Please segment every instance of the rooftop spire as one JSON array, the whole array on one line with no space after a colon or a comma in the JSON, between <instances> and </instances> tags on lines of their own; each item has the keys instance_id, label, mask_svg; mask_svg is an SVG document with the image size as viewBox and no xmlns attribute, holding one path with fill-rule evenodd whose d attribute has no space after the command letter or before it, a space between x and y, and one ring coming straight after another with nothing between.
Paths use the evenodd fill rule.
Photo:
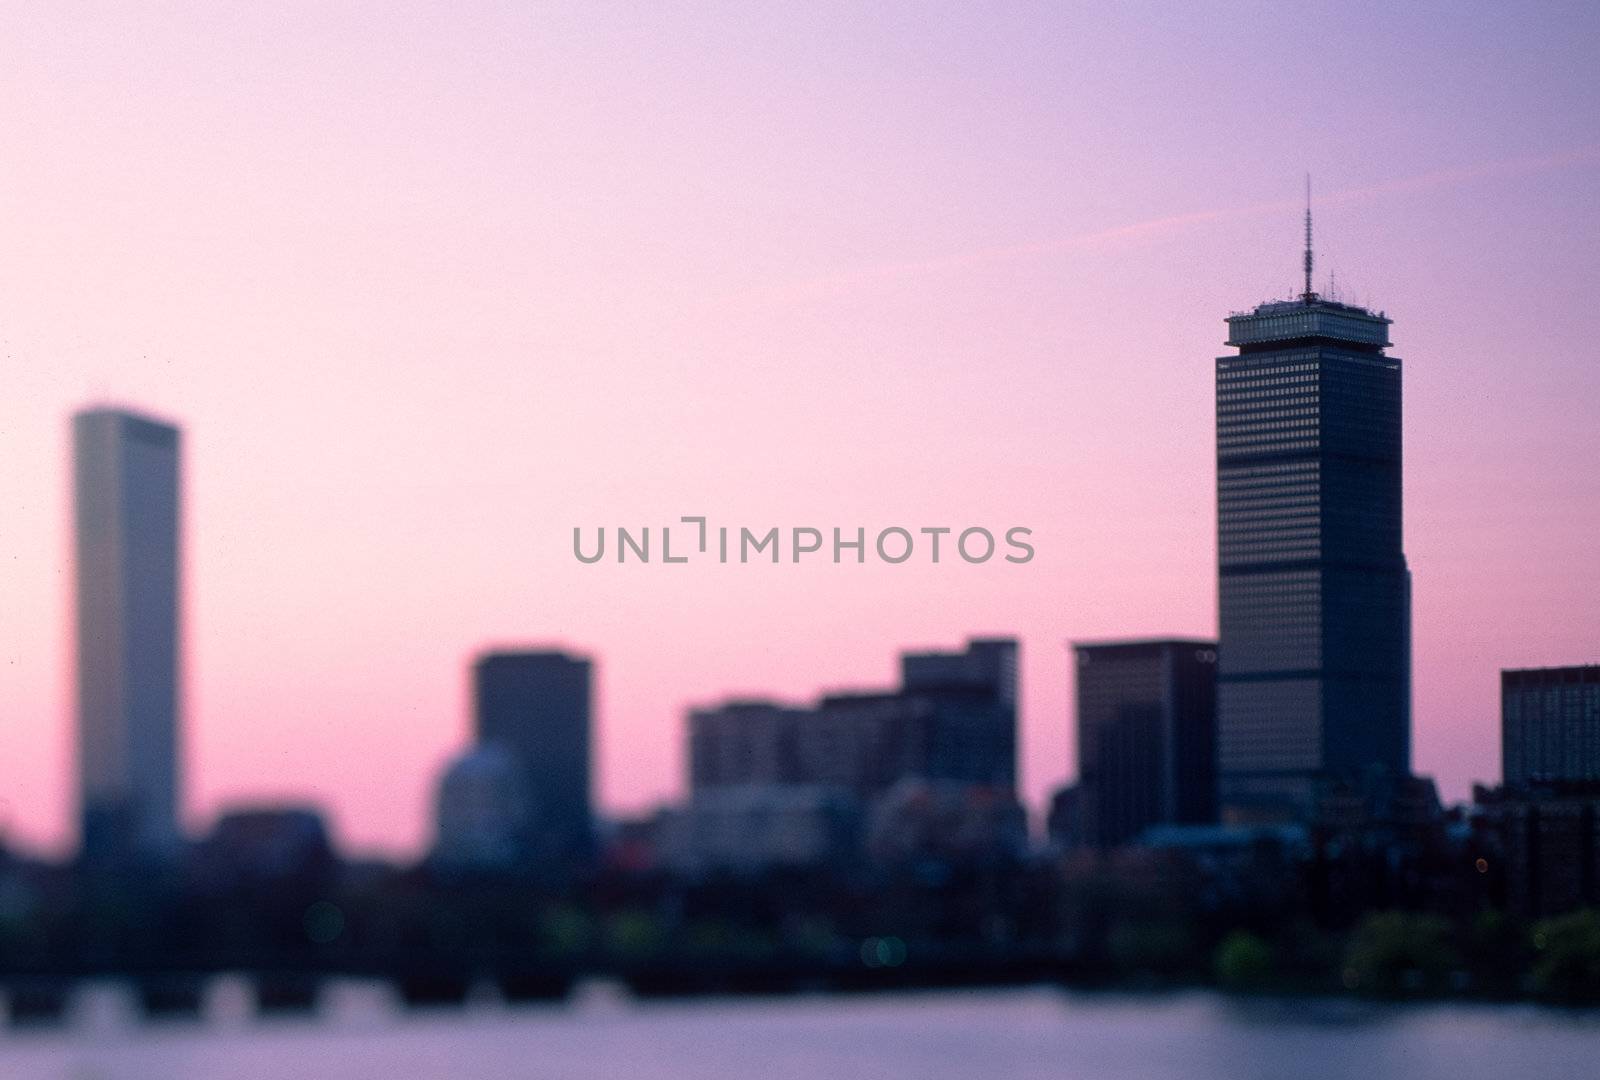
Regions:
<instances>
[{"instance_id":1,"label":"rooftop spire","mask_svg":"<svg viewBox=\"0 0 1600 1080\"><path fill-rule=\"evenodd\" d=\"M1311 198L1311 184L1309 171L1306 176L1305 248L1304 253L1304 265L1305 285L1302 299L1308 302L1316 298L1312 287L1313 269L1312 223Z\"/></svg>"}]
</instances>

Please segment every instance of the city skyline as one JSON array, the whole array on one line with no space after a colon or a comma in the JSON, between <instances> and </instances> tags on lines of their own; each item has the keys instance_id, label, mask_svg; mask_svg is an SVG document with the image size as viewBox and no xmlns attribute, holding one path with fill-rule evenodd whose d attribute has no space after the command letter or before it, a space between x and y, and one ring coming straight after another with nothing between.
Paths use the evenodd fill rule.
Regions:
<instances>
[{"instance_id":1,"label":"city skyline","mask_svg":"<svg viewBox=\"0 0 1600 1080\"><path fill-rule=\"evenodd\" d=\"M21 164L0 199L14 228L0 256L0 352L11 388L0 406L0 827L18 841L64 851L73 835L69 485L62 418L89 399L124 398L178 419L186 432L187 819L197 827L228 802L281 798L327 805L342 847L418 851L427 841L429 784L469 731L467 659L494 640L562 641L598 656L596 801L615 811L678 795L686 706L708 697L755 691L805 699L831 686L889 683L893 649L1003 633L1023 639L1022 783L1031 806L1072 772L1068 638L1215 633L1211 402L1218 313L1297 289L1299 174L1318 176L1319 257L1348 299L1383 298L1407 369L1407 554L1416 577L1414 766L1458 800L1472 780L1497 778L1500 669L1593 663L1600 629L1591 553L1600 493L1593 425L1597 144L1584 107L1596 90L1571 21L1480 12L1460 25L1359 7L1321 12L1328 34L1365 42L1360 58L1325 57L1344 92L1334 105L1283 49L1300 15L1187 13L1168 26L993 23L985 33L876 16L841 41L818 14L774 14L733 25L713 64L694 16L536 15L491 10L444 35L403 16L377 35L337 14L218 15L197 29L117 26L88 41L66 17L42 13L1 79L0 124ZM704 514L745 521L1030 521L1039 556L1025 568L779 568L763 577L571 567L572 526ZM1400 88L1359 76L1370 66L1407 73ZM39 126L27 105L44 95L60 123Z\"/></svg>"}]
</instances>

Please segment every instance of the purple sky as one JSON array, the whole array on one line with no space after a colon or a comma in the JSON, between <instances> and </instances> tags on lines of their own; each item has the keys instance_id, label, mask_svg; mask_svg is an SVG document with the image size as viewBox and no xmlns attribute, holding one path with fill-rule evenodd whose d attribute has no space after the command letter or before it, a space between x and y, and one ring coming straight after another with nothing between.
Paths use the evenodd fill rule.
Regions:
<instances>
[{"instance_id":1,"label":"purple sky","mask_svg":"<svg viewBox=\"0 0 1600 1080\"><path fill-rule=\"evenodd\" d=\"M1314 174L1320 286L1388 311L1406 376L1407 547L1415 579L1415 762L1455 797L1499 772L1497 669L1600 659L1600 17L1592 6L1393 12L1387 5L1133 6L777 6L413 5L389 15L288 8L12 6L0 32L0 828L23 842L60 846L72 833L67 415L91 399L125 401L181 421L187 433L188 815L197 827L230 800L304 796L327 804L346 844L412 852L425 840L435 771L465 737L467 660L488 643L563 641L600 657L598 789L608 809L638 809L680 791L683 707L736 691L809 696L822 687L889 683L898 649L1008 631L1024 638L1024 783L1034 801L1072 772L1066 638L1215 631L1212 369L1228 312L1290 291L1298 280L1301 174ZM1031 525L1039 557L1025 566L578 566L569 553L572 526L662 524L689 513L733 525Z\"/></svg>"}]
</instances>

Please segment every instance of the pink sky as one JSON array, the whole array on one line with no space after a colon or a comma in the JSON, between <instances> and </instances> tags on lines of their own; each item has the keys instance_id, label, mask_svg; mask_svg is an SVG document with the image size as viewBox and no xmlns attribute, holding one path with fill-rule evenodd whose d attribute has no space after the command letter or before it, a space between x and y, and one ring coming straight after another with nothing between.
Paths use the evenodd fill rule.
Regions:
<instances>
[{"instance_id":1,"label":"pink sky","mask_svg":"<svg viewBox=\"0 0 1600 1080\"><path fill-rule=\"evenodd\" d=\"M181 421L187 441L187 817L198 828L231 800L292 797L324 802L347 846L414 852L426 838L433 777L467 732L466 663L488 643L561 641L599 656L598 789L606 809L635 810L680 792L683 708L736 691L809 696L824 687L890 683L898 650L998 632L1023 637L1024 789L1035 802L1072 772L1066 639L1215 630L1212 368L1228 312L1290 291L1298 275L1299 184L1309 168L1318 191L1318 258L1346 298L1387 309L1406 376L1407 548L1415 580L1415 763L1454 797L1498 773L1498 668L1600 661L1600 86L1595 12L1410 15L1356 5L1169 12L1038 9L698 7L695 14L576 5L411 5L398 14L110 8L12 8L0 38L0 824L16 840L59 848L72 834L67 415L107 397ZM1039 555L1027 566L579 566L569 553L572 526L665 524L689 513L732 525L1030 525Z\"/></svg>"}]
</instances>

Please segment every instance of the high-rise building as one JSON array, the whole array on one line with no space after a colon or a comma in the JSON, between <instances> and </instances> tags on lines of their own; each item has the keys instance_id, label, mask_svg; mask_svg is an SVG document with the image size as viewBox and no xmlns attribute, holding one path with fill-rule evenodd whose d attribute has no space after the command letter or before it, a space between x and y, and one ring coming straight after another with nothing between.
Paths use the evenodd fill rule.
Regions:
<instances>
[{"instance_id":1,"label":"high-rise building","mask_svg":"<svg viewBox=\"0 0 1600 1080\"><path fill-rule=\"evenodd\" d=\"M529 825L529 854L536 859L563 862L587 858L592 849L591 762L590 758L592 699L590 660L556 651L506 651L483 654L474 665L476 739L479 743L499 745L512 755L522 770Z\"/></svg>"},{"instance_id":2,"label":"high-rise building","mask_svg":"<svg viewBox=\"0 0 1600 1080\"><path fill-rule=\"evenodd\" d=\"M1600 793L1600 665L1536 669L1504 670L1501 674L1503 781L1507 788L1520 791L1536 787L1588 788Z\"/></svg>"},{"instance_id":3,"label":"high-rise building","mask_svg":"<svg viewBox=\"0 0 1600 1080\"><path fill-rule=\"evenodd\" d=\"M1133 841L1153 825L1204 824L1215 820L1216 642L1185 639L1154 639L1073 644L1076 660L1076 726L1079 779L1079 828L1085 841L1098 847L1114 847Z\"/></svg>"},{"instance_id":4,"label":"high-rise building","mask_svg":"<svg viewBox=\"0 0 1600 1080\"><path fill-rule=\"evenodd\" d=\"M1227 319L1235 355L1216 359L1219 599L1218 756L1223 813L1232 820L1306 818L1330 785L1363 787L1408 775L1410 751L1410 578L1402 548L1401 361L1385 354L1391 321L1384 314L1325 298L1311 290L1310 210L1307 211L1306 286L1299 298L1265 303Z\"/></svg>"},{"instance_id":5,"label":"high-rise building","mask_svg":"<svg viewBox=\"0 0 1600 1080\"><path fill-rule=\"evenodd\" d=\"M180 693L179 577L180 435L176 427L124 410L94 407L73 417L78 749L81 839L85 857L158 857L172 851L178 840Z\"/></svg>"}]
</instances>

